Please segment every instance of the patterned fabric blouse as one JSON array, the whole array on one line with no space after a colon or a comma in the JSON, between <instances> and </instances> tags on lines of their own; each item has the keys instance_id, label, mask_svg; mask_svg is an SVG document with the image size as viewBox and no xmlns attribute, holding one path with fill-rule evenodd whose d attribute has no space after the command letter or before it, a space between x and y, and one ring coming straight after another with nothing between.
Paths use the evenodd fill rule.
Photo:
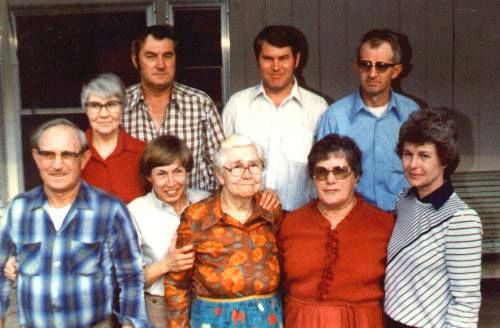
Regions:
<instances>
[{"instance_id":1,"label":"patterned fabric blouse","mask_svg":"<svg viewBox=\"0 0 500 328\"><path fill-rule=\"evenodd\" d=\"M140 84L130 86L127 90L128 106L123 115L123 127L128 134L144 142L148 142L161 135L171 134L183 140L192 152L194 161L194 166L190 176L189 187L212 192L217 188L217 182L211 171L211 165L214 154L224 139L224 135L221 120L217 108L209 96L200 90L175 82L172 91L171 100L166 109L166 114L161 126L157 131L149 113Z\"/></svg>"},{"instance_id":2,"label":"patterned fabric blouse","mask_svg":"<svg viewBox=\"0 0 500 328\"><path fill-rule=\"evenodd\" d=\"M238 298L253 295L259 295L272 293L276 290L279 283L279 267L275 235L281 216L281 208L270 211L266 211L256 205L249 219L243 224L222 211L219 192L210 197L187 208L182 216L178 231L177 248L192 243L196 256L194 268L183 272L166 274L165 283L165 297L167 305L169 327L189 327L189 311L191 300L191 295L221 299ZM254 204L258 204L261 194L254 195Z\"/></svg>"}]
</instances>

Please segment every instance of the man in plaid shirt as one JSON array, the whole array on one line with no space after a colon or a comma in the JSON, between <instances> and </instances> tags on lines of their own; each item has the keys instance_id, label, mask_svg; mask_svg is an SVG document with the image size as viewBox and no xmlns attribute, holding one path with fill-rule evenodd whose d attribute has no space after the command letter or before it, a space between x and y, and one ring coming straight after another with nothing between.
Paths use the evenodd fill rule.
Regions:
<instances>
[{"instance_id":1,"label":"man in plaid shirt","mask_svg":"<svg viewBox=\"0 0 500 328\"><path fill-rule=\"evenodd\" d=\"M193 153L194 165L189 178L189 186L195 188L213 192L217 187L217 183L211 169L213 155L224 139L224 135L218 110L208 95L200 90L192 88L174 81L176 70L176 39L173 28L168 25L156 25L147 27L141 35L133 41L131 58L134 65L140 73L140 83L129 87L127 91L128 101L128 106L123 115L123 124L125 131L137 139L147 142L161 135L169 134L177 136L185 142Z\"/></svg>"},{"instance_id":2,"label":"man in plaid shirt","mask_svg":"<svg viewBox=\"0 0 500 328\"><path fill-rule=\"evenodd\" d=\"M111 327L111 321L113 296L116 286L121 288L119 321L123 327L151 327L146 312L143 294L144 281L141 254L136 233L128 212L124 204L116 198L85 183L79 175L90 157L84 133L72 123L64 119L57 119L41 125L32 137L32 154L38 168L43 185L17 196L10 202L5 216L0 223L0 267L4 267L8 257L15 254L17 262L17 292L19 324L24 327ZM2 273L0 282L0 328L7 308L10 285Z\"/></svg>"}]
</instances>

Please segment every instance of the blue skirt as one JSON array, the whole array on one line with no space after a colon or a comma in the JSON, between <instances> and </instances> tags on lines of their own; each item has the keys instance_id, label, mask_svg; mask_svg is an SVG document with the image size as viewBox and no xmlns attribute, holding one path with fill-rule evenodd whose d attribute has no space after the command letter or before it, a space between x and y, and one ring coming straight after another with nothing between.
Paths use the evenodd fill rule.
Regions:
<instances>
[{"instance_id":1,"label":"blue skirt","mask_svg":"<svg viewBox=\"0 0 500 328\"><path fill-rule=\"evenodd\" d=\"M238 327L252 327L265 328L269 327L276 328L283 327L282 303L280 298L277 293L269 295L259 295L233 299L215 299L200 297L194 297L192 301L190 320L192 328L215 328Z\"/></svg>"}]
</instances>

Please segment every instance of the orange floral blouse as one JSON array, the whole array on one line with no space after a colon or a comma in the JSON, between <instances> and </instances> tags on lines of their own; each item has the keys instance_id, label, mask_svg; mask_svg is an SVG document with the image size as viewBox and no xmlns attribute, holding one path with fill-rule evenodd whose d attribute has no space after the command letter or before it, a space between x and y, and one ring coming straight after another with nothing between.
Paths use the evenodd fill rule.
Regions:
<instances>
[{"instance_id":1,"label":"orange floral blouse","mask_svg":"<svg viewBox=\"0 0 500 328\"><path fill-rule=\"evenodd\" d=\"M276 240L275 236L282 214L281 208L267 211L256 205L249 219L244 225L221 210L220 194L217 192L208 198L187 208L183 213L177 232L177 248L189 244L193 244L196 257L193 269L175 273L170 273L165 276L165 295L168 323L168 327L189 327L189 312L191 301L191 295L221 299L237 298L253 295L269 294L275 292L279 283L279 267ZM254 197L254 205L259 203L261 194L257 193Z\"/></svg>"}]
</instances>

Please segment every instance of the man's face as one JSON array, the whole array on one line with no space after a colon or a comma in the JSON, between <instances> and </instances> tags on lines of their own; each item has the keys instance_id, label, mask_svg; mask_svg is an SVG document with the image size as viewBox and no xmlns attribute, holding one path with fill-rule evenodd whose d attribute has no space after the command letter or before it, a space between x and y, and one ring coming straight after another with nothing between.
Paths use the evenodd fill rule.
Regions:
<instances>
[{"instance_id":1,"label":"man's face","mask_svg":"<svg viewBox=\"0 0 500 328\"><path fill-rule=\"evenodd\" d=\"M39 140L38 149L33 149L32 154L39 171L46 193L50 196L55 195L67 194L78 190L80 181L80 174L85 165L90 157L90 152L81 153L81 145L75 130L66 126L54 126L43 132Z\"/></svg>"},{"instance_id":2,"label":"man's face","mask_svg":"<svg viewBox=\"0 0 500 328\"><path fill-rule=\"evenodd\" d=\"M356 62L355 67L359 77L362 95L365 97L389 96L392 80L396 78L401 73L402 65L398 65L389 67L384 71L378 70L374 65L369 69L363 67ZM390 43L384 42L375 48L371 48L369 43L364 43L360 49L359 57L359 61L367 61L373 64L380 62L388 64L394 64L392 47L391 49Z\"/></svg>"},{"instance_id":3,"label":"man's face","mask_svg":"<svg viewBox=\"0 0 500 328\"><path fill-rule=\"evenodd\" d=\"M293 84L294 71L298 66L300 59L300 52L294 57L291 47L286 47L278 48L264 41L262 45L260 53L258 57L258 66L264 87L267 93L279 93L292 88Z\"/></svg>"},{"instance_id":4,"label":"man's face","mask_svg":"<svg viewBox=\"0 0 500 328\"><path fill-rule=\"evenodd\" d=\"M154 36L148 35L137 57L132 53L132 61L135 67L139 70L141 79L141 84L149 88L159 90L167 89L171 87L175 77L176 69L176 57L173 40L167 39L158 40L153 37Z\"/></svg>"}]
</instances>

